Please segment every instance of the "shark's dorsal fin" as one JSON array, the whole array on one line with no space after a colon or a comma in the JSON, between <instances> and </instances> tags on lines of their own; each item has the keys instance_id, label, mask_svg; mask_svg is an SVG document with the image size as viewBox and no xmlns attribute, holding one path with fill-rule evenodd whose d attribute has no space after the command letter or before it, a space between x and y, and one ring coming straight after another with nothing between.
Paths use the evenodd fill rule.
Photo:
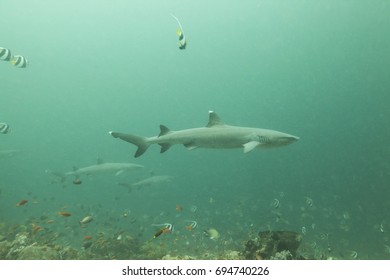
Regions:
<instances>
[{"instance_id":1,"label":"shark's dorsal fin","mask_svg":"<svg viewBox=\"0 0 390 280\"><path fill-rule=\"evenodd\" d=\"M209 111L209 121L206 127L210 127L220 125L224 125L224 124L219 117L214 111Z\"/></svg>"},{"instance_id":2,"label":"shark's dorsal fin","mask_svg":"<svg viewBox=\"0 0 390 280\"><path fill-rule=\"evenodd\" d=\"M170 129L163 125L160 125L160 134L158 135L159 137L167 134L170 132Z\"/></svg>"}]
</instances>

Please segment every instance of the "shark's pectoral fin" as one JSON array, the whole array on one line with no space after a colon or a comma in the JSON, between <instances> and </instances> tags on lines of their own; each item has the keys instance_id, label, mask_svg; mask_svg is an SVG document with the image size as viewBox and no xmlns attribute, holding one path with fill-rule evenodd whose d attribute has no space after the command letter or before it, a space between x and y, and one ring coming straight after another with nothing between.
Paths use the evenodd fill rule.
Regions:
<instances>
[{"instance_id":1,"label":"shark's pectoral fin","mask_svg":"<svg viewBox=\"0 0 390 280\"><path fill-rule=\"evenodd\" d=\"M244 148L244 153L247 153L251 151L259 145L261 144L260 142L256 141L250 141L250 142L243 144Z\"/></svg>"},{"instance_id":2,"label":"shark's pectoral fin","mask_svg":"<svg viewBox=\"0 0 390 280\"><path fill-rule=\"evenodd\" d=\"M122 169L118 171L115 173L115 176L117 176L123 173L125 171Z\"/></svg>"},{"instance_id":3,"label":"shark's pectoral fin","mask_svg":"<svg viewBox=\"0 0 390 280\"><path fill-rule=\"evenodd\" d=\"M189 150L192 150L198 148L198 146L197 146L192 143L187 143L183 145Z\"/></svg>"},{"instance_id":4,"label":"shark's pectoral fin","mask_svg":"<svg viewBox=\"0 0 390 280\"><path fill-rule=\"evenodd\" d=\"M161 146L160 153L163 153L167 151L171 146L170 144L166 143L161 143L163 144L158 144Z\"/></svg>"}]
</instances>

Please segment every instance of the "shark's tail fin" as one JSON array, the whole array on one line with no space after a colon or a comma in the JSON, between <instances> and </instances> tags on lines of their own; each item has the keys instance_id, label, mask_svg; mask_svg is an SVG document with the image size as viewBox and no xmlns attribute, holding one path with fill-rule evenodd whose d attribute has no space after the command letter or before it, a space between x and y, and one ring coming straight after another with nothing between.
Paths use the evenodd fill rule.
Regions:
<instances>
[{"instance_id":1,"label":"shark's tail fin","mask_svg":"<svg viewBox=\"0 0 390 280\"><path fill-rule=\"evenodd\" d=\"M150 144L146 142L147 138L145 137L128 134L121 133L117 132L111 132L113 131L109 132L112 136L116 138L120 138L120 139L133 144L137 146L138 148L134 156L134 157L138 157L140 156L146 151Z\"/></svg>"}]
</instances>

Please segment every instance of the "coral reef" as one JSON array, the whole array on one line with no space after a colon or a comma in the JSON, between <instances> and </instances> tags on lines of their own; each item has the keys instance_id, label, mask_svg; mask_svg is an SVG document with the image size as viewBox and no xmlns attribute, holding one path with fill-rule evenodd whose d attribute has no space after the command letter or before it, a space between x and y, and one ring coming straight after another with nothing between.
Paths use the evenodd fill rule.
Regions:
<instances>
[{"instance_id":1,"label":"coral reef","mask_svg":"<svg viewBox=\"0 0 390 280\"><path fill-rule=\"evenodd\" d=\"M258 237L247 241L243 253L244 259L298 259L297 250L300 244L302 239L301 235L295 232L289 231L266 231L264 232L259 232Z\"/></svg>"},{"instance_id":2,"label":"coral reef","mask_svg":"<svg viewBox=\"0 0 390 280\"><path fill-rule=\"evenodd\" d=\"M189 240L185 239L181 240L180 235L174 236L165 236L165 238L142 241L128 233L124 232L117 234L99 232L93 237L89 236L75 246L63 240L60 235L53 234L47 230L36 232L30 230L25 226L12 226L2 230L0 238L0 259L17 260L74 260L83 259L87 260L126 259L141 259L188 260L208 260L273 259L283 260L300 258L301 254L297 251L302 239L299 233L288 231L271 231L261 232L256 236L245 243L245 248L243 252L236 251L234 246L227 246L228 240L202 238L197 241L201 242L194 248ZM304 252L308 251L305 246L301 246Z\"/></svg>"}]
</instances>

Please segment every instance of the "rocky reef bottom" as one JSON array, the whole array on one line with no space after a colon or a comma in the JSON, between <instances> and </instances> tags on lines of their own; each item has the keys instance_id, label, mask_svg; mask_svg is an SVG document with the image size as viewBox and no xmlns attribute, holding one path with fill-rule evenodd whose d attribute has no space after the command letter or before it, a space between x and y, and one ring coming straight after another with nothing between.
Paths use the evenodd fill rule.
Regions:
<instances>
[{"instance_id":1,"label":"rocky reef bottom","mask_svg":"<svg viewBox=\"0 0 390 280\"><path fill-rule=\"evenodd\" d=\"M11 237L0 236L0 259L11 260L74 260L115 259L154 259L177 260L199 260L216 259L237 260L241 259L254 260L261 260L272 259L276 260L305 259L299 252L299 248L302 240L302 236L296 232L288 231L266 231L264 232L259 232L258 236L245 242L243 248L237 248L237 250L214 250L200 251L195 255L183 254L178 251L172 251L158 243L152 240L143 242L129 235L125 235L119 240L115 238L102 235L93 241L89 240L84 242L83 246L78 249L63 245L56 244L55 242L37 238L29 232L20 232Z\"/></svg>"},{"instance_id":2,"label":"rocky reef bottom","mask_svg":"<svg viewBox=\"0 0 390 280\"><path fill-rule=\"evenodd\" d=\"M297 253L299 247L302 240L302 236L296 232L290 231L265 231L263 232L259 232L258 237L247 241L245 244L245 248L243 254L245 259L252 260L254 259L259 260L264 260L268 259L279 260L305 259Z\"/></svg>"}]
</instances>

